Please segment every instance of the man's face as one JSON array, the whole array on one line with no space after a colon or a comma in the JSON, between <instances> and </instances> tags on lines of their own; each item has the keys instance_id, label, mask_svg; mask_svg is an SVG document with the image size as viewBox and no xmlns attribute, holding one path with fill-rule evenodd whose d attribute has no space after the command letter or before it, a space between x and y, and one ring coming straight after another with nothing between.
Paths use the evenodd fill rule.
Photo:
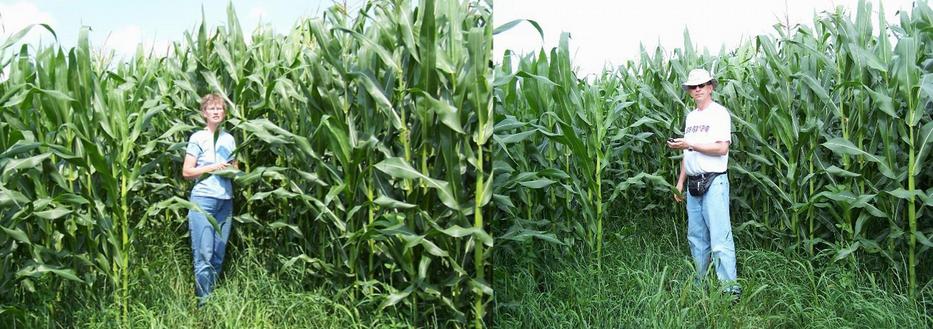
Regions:
<instances>
[{"instance_id":1,"label":"man's face","mask_svg":"<svg viewBox=\"0 0 933 329\"><path fill-rule=\"evenodd\" d=\"M710 82L707 82L702 84L694 86L689 86L688 89L691 96L697 104L704 102L709 96L713 88Z\"/></svg>"},{"instance_id":2,"label":"man's face","mask_svg":"<svg viewBox=\"0 0 933 329\"><path fill-rule=\"evenodd\" d=\"M223 121L225 117L225 110L222 104L218 103L212 103L208 104L202 112L202 115L209 124L217 124Z\"/></svg>"}]
</instances>

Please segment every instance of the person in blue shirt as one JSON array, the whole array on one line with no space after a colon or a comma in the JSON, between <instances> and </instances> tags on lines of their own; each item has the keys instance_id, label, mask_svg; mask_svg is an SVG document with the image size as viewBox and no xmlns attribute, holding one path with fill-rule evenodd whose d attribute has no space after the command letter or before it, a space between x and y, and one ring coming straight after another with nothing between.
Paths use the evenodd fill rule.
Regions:
<instances>
[{"instance_id":1,"label":"person in blue shirt","mask_svg":"<svg viewBox=\"0 0 933 329\"><path fill-rule=\"evenodd\" d=\"M237 168L238 164L234 157L236 143L234 137L222 129L226 108L223 97L213 92L201 98L200 113L206 124L205 128L192 134L187 145L183 166L183 175L186 180L197 180L190 194L190 201L200 207L202 211L189 210L188 218L192 249L195 281L195 290L199 306L203 306L211 292L221 270L226 246L231 231L233 202L232 182L228 179L211 173L228 167ZM220 229L218 233L208 220L207 214L213 216Z\"/></svg>"}]
</instances>

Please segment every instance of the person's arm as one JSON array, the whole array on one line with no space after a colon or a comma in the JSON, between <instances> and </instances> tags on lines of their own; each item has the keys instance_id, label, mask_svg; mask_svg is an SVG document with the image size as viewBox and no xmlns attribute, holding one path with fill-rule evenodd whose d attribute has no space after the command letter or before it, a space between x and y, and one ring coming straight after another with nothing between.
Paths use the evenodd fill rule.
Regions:
<instances>
[{"instance_id":1,"label":"person's arm","mask_svg":"<svg viewBox=\"0 0 933 329\"><path fill-rule=\"evenodd\" d=\"M210 165L200 167L196 167L197 160L194 156L187 153L183 165L183 177L188 180L194 180L206 173L225 168L230 165L227 163L218 163Z\"/></svg>"},{"instance_id":2,"label":"person's arm","mask_svg":"<svg viewBox=\"0 0 933 329\"><path fill-rule=\"evenodd\" d=\"M684 186L686 179L686 174L684 162L684 158L682 158L680 166L680 170L677 178L676 187L679 193L675 193L674 197L675 201L680 202L684 201L682 195L684 190ZM673 138L668 140L667 144L669 148L677 150L684 150L688 148L687 144L684 138Z\"/></svg>"},{"instance_id":3,"label":"person's arm","mask_svg":"<svg viewBox=\"0 0 933 329\"><path fill-rule=\"evenodd\" d=\"M684 165L684 161L682 158L680 169L680 171L676 185L676 187L679 193L674 195L675 201L679 202L683 201L682 195L684 191L684 186L686 178L686 174Z\"/></svg>"},{"instance_id":4,"label":"person's arm","mask_svg":"<svg viewBox=\"0 0 933 329\"><path fill-rule=\"evenodd\" d=\"M728 141L718 141L714 143L689 143L685 141L684 142L687 148L700 153L712 156L720 156L727 155L729 150L730 142Z\"/></svg>"}]
</instances>

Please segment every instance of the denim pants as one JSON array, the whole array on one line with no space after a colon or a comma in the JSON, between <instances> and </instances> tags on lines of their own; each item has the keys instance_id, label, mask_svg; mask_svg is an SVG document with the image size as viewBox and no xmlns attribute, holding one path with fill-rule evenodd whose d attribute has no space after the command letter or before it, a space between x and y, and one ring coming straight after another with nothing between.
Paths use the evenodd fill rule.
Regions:
<instances>
[{"instance_id":1,"label":"denim pants","mask_svg":"<svg viewBox=\"0 0 933 329\"><path fill-rule=\"evenodd\" d=\"M697 282L701 282L705 276L711 260L719 281L728 286L734 285L737 278L735 249L731 227L729 205L729 183L727 174L723 174L716 177L704 196L695 197L687 193L688 235L689 246L697 271ZM726 289L734 289L730 287Z\"/></svg>"},{"instance_id":2,"label":"denim pants","mask_svg":"<svg viewBox=\"0 0 933 329\"><path fill-rule=\"evenodd\" d=\"M220 229L220 234L217 233L204 213L194 210L189 210L188 219L192 247L196 295L201 303L212 292L214 284L220 274L226 246L231 229L232 199L221 199L199 196L192 196L189 200L214 217Z\"/></svg>"}]
</instances>

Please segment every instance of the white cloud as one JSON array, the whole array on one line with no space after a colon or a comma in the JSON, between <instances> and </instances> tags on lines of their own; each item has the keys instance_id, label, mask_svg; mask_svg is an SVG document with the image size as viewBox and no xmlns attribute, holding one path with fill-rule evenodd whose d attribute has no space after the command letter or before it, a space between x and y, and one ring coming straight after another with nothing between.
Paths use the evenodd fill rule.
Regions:
<instances>
[{"instance_id":1,"label":"white cloud","mask_svg":"<svg viewBox=\"0 0 933 329\"><path fill-rule=\"evenodd\" d=\"M144 52L147 56L151 54L153 56L158 57L162 57L168 55L171 46L171 42L167 40L161 39L149 38L151 39L143 39L143 46Z\"/></svg>"},{"instance_id":2,"label":"white cloud","mask_svg":"<svg viewBox=\"0 0 933 329\"><path fill-rule=\"evenodd\" d=\"M114 50L119 55L129 55L135 53L137 46L142 42L142 31L140 27L136 25L127 25L109 33L103 43L103 47Z\"/></svg>"},{"instance_id":3,"label":"white cloud","mask_svg":"<svg viewBox=\"0 0 933 329\"><path fill-rule=\"evenodd\" d=\"M258 20L260 19L267 18L268 16L268 11L265 7L257 5L259 6L257 6L252 7L249 11L249 18Z\"/></svg>"},{"instance_id":4,"label":"white cloud","mask_svg":"<svg viewBox=\"0 0 933 329\"><path fill-rule=\"evenodd\" d=\"M4 41L13 34L32 24L38 24L43 23L54 27L56 20L50 14L39 9L34 3L26 2L17 2L12 4L6 4L0 3L0 38ZM38 44L40 40L48 42L55 40L53 36L43 28L34 28L20 41L27 43Z\"/></svg>"}]
</instances>

